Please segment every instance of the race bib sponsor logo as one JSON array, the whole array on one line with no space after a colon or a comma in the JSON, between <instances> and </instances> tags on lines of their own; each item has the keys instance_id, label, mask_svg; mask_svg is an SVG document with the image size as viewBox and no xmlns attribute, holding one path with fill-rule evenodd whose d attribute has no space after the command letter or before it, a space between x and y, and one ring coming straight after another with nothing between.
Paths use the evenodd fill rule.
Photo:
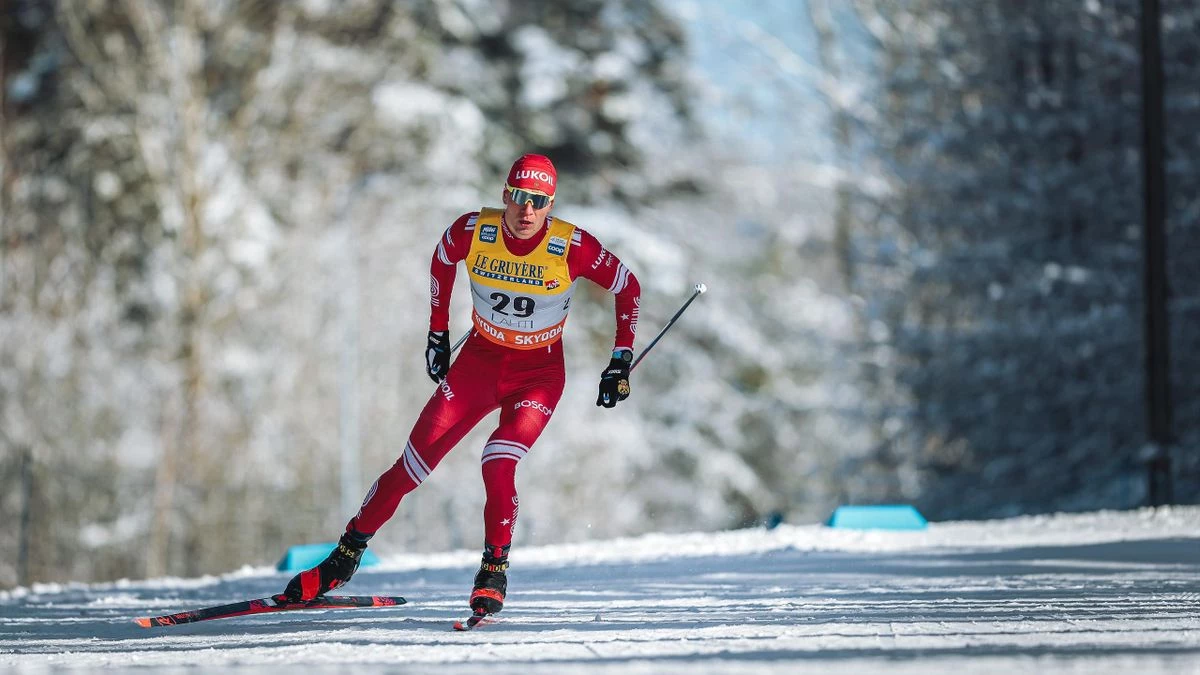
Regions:
<instances>
[{"instance_id":1,"label":"race bib sponsor logo","mask_svg":"<svg viewBox=\"0 0 1200 675\"><path fill-rule=\"evenodd\" d=\"M490 321L497 326L519 330L533 330L535 326L534 320L530 319L514 318L492 311Z\"/></svg>"},{"instance_id":2,"label":"race bib sponsor logo","mask_svg":"<svg viewBox=\"0 0 1200 675\"><path fill-rule=\"evenodd\" d=\"M564 331L561 325L540 333L524 335L515 335L514 345L535 346L552 340L558 337Z\"/></svg>"},{"instance_id":3,"label":"race bib sponsor logo","mask_svg":"<svg viewBox=\"0 0 1200 675\"><path fill-rule=\"evenodd\" d=\"M482 277L533 286L542 286L547 266L495 258L479 253L472 264L472 272Z\"/></svg>"},{"instance_id":4,"label":"race bib sponsor logo","mask_svg":"<svg viewBox=\"0 0 1200 675\"><path fill-rule=\"evenodd\" d=\"M505 333L483 319L483 318L476 315L476 326L481 330L485 332L500 342L505 342L506 338Z\"/></svg>"},{"instance_id":5,"label":"race bib sponsor logo","mask_svg":"<svg viewBox=\"0 0 1200 675\"><path fill-rule=\"evenodd\" d=\"M549 417L553 413L552 409L537 401L531 400L523 400L513 405L513 409L518 410L522 408L531 408Z\"/></svg>"},{"instance_id":6,"label":"race bib sponsor logo","mask_svg":"<svg viewBox=\"0 0 1200 675\"><path fill-rule=\"evenodd\" d=\"M488 243L493 243L497 240L498 228L496 225L483 225L480 229L480 241Z\"/></svg>"},{"instance_id":7,"label":"race bib sponsor logo","mask_svg":"<svg viewBox=\"0 0 1200 675\"><path fill-rule=\"evenodd\" d=\"M558 256L562 255L566 251L567 242L564 238L556 236L550 236L547 250L550 254Z\"/></svg>"},{"instance_id":8,"label":"race bib sponsor logo","mask_svg":"<svg viewBox=\"0 0 1200 675\"><path fill-rule=\"evenodd\" d=\"M559 287L560 284L558 279L552 279L548 282L546 282L545 287L548 290L553 290Z\"/></svg>"}]
</instances>

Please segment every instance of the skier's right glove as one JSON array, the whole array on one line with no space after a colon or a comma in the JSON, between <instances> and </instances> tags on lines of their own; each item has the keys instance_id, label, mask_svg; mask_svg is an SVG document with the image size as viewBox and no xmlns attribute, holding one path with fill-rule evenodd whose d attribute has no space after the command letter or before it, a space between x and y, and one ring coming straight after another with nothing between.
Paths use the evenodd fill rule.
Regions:
<instances>
[{"instance_id":1,"label":"skier's right glove","mask_svg":"<svg viewBox=\"0 0 1200 675\"><path fill-rule=\"evenodd\" d=\"M426 353L426 359L427 373L436 384L445 379L450 366L451 351L448 331L429 331Z\"/></svg>"}]
</instances>

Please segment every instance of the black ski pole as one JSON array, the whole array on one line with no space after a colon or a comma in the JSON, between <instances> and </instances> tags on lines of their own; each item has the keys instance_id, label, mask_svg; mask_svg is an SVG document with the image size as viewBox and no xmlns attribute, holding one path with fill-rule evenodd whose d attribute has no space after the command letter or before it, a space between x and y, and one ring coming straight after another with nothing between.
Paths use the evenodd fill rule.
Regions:
<instances>
[{"instance_id":1,"label":"black ski pole","mask_svg":"<svg viewBox=\"0 0 1200 675\"><path fill-rule=\"evenodd\" d=\"M671 318L664 327L638 356L633 362L630 368L631 372L659 341L696 298L707 290L706 285L702 283L697 283L694 287L694 291L677 312Z\"/></svg>"},{"instance_id":2,"label":"black ski pole","mask_svg":"<svg viewBox=\"0 0 1200 675\"><path fill-rule=\"evenodd\" d=\"M666 333L688 307L699 295L704 293L707 289L706 285L702 283L697 283L694 287L693 293L673 316L659 333L634 361L631 366L630 370L632 371ZM466 332L452 347L451 353L456 352L469 336L473 329Z\"/></svg>"},{"instance_id":3,"label":"black ski pole","mask_svg":"<svg viewBox=\"0 0 1200 675\"><path fill-rule=\"evenodd\" d=\"M453 346L451 352L452 354L464 343L471 333L473 329L469 329Z\"/></svg>"}]
</instances>

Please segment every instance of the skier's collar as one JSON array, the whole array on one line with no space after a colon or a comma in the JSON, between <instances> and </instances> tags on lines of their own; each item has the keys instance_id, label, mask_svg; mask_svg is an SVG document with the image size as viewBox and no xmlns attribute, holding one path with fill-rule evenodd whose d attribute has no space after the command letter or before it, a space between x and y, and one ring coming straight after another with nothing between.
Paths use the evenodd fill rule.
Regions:
<instances>
[{"instance_id":1,"label":"skier's collar","mask_svg":"<svg viewBox=\"0 0 1200 675\"><path fill-rule=\"evenodd\" d=\"M500 217L502 229L505 237L511 240L520 242L538 240L548 228L551 217L548 214L536 234L527 240L518 239L507 225L505 213L502 210Z\"/></svg>"}]
</instances>

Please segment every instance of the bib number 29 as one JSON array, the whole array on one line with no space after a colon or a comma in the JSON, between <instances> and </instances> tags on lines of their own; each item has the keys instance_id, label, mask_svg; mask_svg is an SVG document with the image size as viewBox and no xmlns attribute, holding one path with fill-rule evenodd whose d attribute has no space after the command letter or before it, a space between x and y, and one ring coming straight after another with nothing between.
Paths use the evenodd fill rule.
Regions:
<instances>
[{"instance_id":1,"label":"bib number 29","mask_svg":"<svg viewBox=\"0 0 1200 675\"><path fill-rule=\"evenodd\" d=\"M499 292L495 292L490 295L490 298L494 303L491 309L495 312L508 316L514 316L520 318L526 318L532 315L534 311L535 303L532 298L524 296L511 297L504 293Z\"/></svg>"}]
</instances>

